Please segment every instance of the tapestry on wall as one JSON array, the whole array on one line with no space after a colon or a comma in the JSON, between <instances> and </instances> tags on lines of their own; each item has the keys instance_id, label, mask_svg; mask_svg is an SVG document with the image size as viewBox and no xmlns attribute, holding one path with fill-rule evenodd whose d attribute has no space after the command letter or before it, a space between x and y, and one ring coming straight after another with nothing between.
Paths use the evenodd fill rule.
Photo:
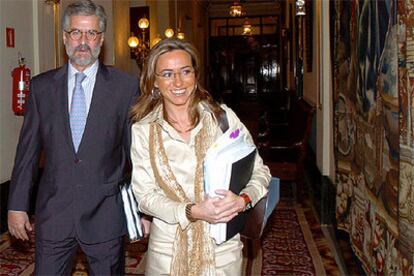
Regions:
<instances>
[{"instance_id":1,"label":"tapestry on wall","mask_svg":"<svg viewBox=\"0 0 414 276\"><path fill-rule=\"evenodd\" d=\"M414 82L414 47L412 30L414 21L408 18L414 18L414 8L409 1L382 0L333 1L334 53L333 69L334 83L335 120L335 148L337 199L336 215L339 228L349 232L354 252L360 259L367 274L404 275L412 275L414 239L414 136L413 132L414 110L413 86Z\"/></svg>"}]
</instances>

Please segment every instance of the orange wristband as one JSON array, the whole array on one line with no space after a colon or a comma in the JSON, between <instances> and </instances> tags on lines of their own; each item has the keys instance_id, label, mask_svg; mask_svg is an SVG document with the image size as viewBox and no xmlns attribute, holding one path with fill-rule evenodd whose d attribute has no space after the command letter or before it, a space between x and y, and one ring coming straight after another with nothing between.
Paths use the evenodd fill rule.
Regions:
<instances>
[{"instance_id":1,"label":"orange wristband","mask_svg":"<svg viewBox=\"0 0 414 276\"><path fill-rule=\"evenodd\" d=\"M251 203L251 199L250 198L247 194L243 193L239 195L244 199L246 205L249 203Z\"/></svg>"},{"instance_id":2,"label":"orange wristband","mask_svg":"<svg viewBox=\"0 0 414 276\"><path fill-rule=\"evenodd\" d=\"M245 207L244 211L246 211L252 208L252 205L250 197L247 194L243 193L239 195L239 196L243 198L245 203Z\"/></svg>"}]
</instances>

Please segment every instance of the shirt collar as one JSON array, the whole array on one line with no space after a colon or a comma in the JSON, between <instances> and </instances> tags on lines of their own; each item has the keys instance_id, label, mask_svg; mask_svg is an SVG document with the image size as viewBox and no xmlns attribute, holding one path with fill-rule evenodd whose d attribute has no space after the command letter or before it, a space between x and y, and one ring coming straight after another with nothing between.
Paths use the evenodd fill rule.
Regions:
<instances>
[{"instance_id":1,"label":"shirt collar","mask_svg":"<svg viewBox=\"0 0 414 276\"><path fill-rule=\"evenodd\" d=\"M160 104L137 124L147 124L156 123L160 125L160 126L172 139L181 141L182 139L177 131L164 119L163 114L163 106L164 105ZM197 108L200 115L200 119L199 123L195 128L191 130L189 143L192 144L194 143L194 138L202 127L202 123L204 120L205 116L213 116L212 112L206 103L201 102L203 103L199 103Z\"/></svg>"},{"instance_id":2,"label":"shirt collar","mask_svg":"<svg viewBox=\"0 0 414 276\"><path fill-rule=\"evenodd\" d=\"M146 124L155 122L163 126L169 123L165 121L165 120L163 116L163 109L164 109L162 104L160 104L151 112L147 115L141 120L141 123ZM208 106L205 103L201 102L203 103L199 103L197 108L200 115L200 121L202 121L204 117L208 114L211 114L212 112Z\"/></svg>"},{"instance_id":3,"label":"shirt collar","mask_svg":"<svg viewBox=\"0 0 414 276\"><path fill-rule=\"evenodd\" d=\"M85 74L87 78L89 78L95 74L96 74L99 65L99 61L97 59L93 64L85 69L82 73L84 73ZM75 78L75 74L79 72L69 61L68 72L68 78L71 79Z\"/></svg>"}]
</instances>

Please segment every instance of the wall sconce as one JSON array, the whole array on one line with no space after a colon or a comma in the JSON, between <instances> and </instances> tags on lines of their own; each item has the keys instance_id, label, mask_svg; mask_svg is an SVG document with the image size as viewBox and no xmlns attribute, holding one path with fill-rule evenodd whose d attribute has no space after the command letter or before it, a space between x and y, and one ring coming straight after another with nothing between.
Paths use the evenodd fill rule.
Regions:
<instances>
[{"instance_id":1,"label":"wall sconce","mask_svg":"<svg viewBox=\"0 0 414 276\"><path fill-rule=\"evenodd\" d=\"M136 61L138 66L141 68L144 62L144 61L148 54L150 48L149 45L149 41L146 37L146 32L149 27L149 20L148 20L145 15L144 17L140 18L138 22L138 27L140 28L141 32L141 36L136 36L134 35L136 34L132 33L128 40L128 46L129 46Z\"/></svg>"},{"instance_id":2,"label":"wall sconce","mask_svg":"<svg viewBox=\"0 0 414 276\"><path fill-rule=\"evenodd\" d=\"M235 17L239 17L243 15L242 6L239 1L234 1L232 5L230 7L229 12L230 16Z\"/></svg>"},{"instance_id":3,"label":"wall sconce","mask_svg":"<svg viewBox=\"0 0 414 276\"><path fill-rule=\"evenodd\" d=\"M305 4L305 0L296 0L296 16L302 16L306 15Z\"/></svg>"}]
</instances>

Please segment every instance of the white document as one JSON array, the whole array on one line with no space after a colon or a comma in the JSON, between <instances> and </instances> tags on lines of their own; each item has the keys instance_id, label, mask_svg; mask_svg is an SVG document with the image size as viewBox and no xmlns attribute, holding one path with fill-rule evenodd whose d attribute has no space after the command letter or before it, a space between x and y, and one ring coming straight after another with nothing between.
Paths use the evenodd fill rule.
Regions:
<instances>
[{"instance_id":1,"label":"white document","mask_svg":"<svg viewBox=\"0 0 414 276\"><path fill-rule=\"evenodd\" d=\"M141 218L138 211L138 205L133 194L131 184L128 183L121 186L121 193L125 215L127 223L128 236L131 242L138 241L144 237L143 228L141 224Z\"/></svg>"},{"instance_id":2,"label":"white document","mask_svg":"<svg viewBox=\"0 0 414 276\"><path fill-rule=\"evenodd\" d=\"M220 189L229 189L229 185L231 176L232 164L242 159L255 150L255 146L245 142L245 133L243 133L238 129L228 129L223 135L219 137L207 151L204 161L204 186L206 195L212 197L216 197L215 190ZM210 224L210 235L218 245L226 240L226 223Z\"/></svg>"}]
</instances>

